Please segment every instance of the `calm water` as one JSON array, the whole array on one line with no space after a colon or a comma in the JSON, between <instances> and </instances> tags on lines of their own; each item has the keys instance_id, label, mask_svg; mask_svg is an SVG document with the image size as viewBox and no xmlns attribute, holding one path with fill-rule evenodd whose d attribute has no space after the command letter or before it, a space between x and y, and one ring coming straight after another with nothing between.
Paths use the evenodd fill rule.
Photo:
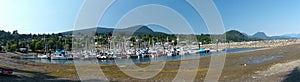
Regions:
<instances>
[{"instance_id":1,"label":"calm water","mask_svg":"<svg viewBox=\"0 0 300 82\"><path fill-rule=\"evenodd\" d=\"M208 56L217 54L232 53L239 52L243 52L252 50L261 49L259 48L236 48L232 49L227 49L226 51L216 52L204 53L191 55L175 56L162 56L155 58L148 58L130 59L125 59L107 60L98 60L95 58L96 59L84 60L77 59L79 60L57 60L39 59L23 59L25 60L29 60L37 62L47 63L60 64L64 64L81 63L91 63L98 62L100 64L114 64L118 63L123 64L131 64L136 63L153 62L166 61L177 60L182 60L198 58L205 56Z\"/></svg>"}]
</instances>

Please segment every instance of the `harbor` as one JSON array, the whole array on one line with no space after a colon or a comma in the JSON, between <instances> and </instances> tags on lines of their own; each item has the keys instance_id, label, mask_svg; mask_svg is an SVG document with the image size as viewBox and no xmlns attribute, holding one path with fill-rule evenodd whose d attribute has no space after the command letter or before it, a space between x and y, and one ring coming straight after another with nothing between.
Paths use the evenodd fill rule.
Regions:
<instances>
[{"instance_id":1,"label":"harbor","mask_svg":"<svg viewBox=\"0 0 300 82\"><path fill-rule=\"evenodd\" d=\"M116 49L112 50L101 50L87 51L75 52L60 50L56 50L55 53L32 53L32 55L28 55L21 53L18 54L23 54L23 56L16 56L15 58L23 60L27 60L37 62L47 63L62 64L71 64L75 62L73 61L80 62L99 60L98 64L115 64L115 61L134 61L134 63L160 62L166 61L181 60L185 60L203 57L218 54L228 54L233 53L250 51L267 48L272 48L284 46L288 45L299 44L299 40L292 39L290 40L279 40L259 41L241 42L223 43L219 43L218 46L219 49L214 49L214 46L218 45L216 44L206 44L197 46L197 45L192 48L184 48L180 47L174 48L159 47L155 49L153 48L144 48L146 49L141 48L137 49L121 50ZM267 44L269 46L263 46L263 44ZM123 62L124 65L127 62ZM119 52L121 51L126 51L124 52Z\"/></svg>"},{"instance_id":2,"label":"harbor","mask_svg":"<svg viewBox=\"0 0 300 82\"><path fill-rule=\"evenodd\" d=\"M232 60L225 62L224 70L220 79L220 81L235 81L239 82L245 80L241 78L246 78L250 81L257 80L257 78L252 78L252 76L256 76L256 71L262 71L266 70L273 65L280 63L283 63L291 61L297 60L298 54L297 50L299 50L299 44L295 44L291 45L286 46L267 48L250 50L248 51L232 53L228 53L226 56L226 60ZM78 81L79 79L76 72L73 64L56 64L36 62L29 60L12 59L10 58L19 55L12 53L0 53L1 64L0 65L3 66L14 69L14 76L5 77L6 79L18 77L20 79L15 79L20 81L24 80L29 81L38 81L42 80L47 82L48 81ZM118 67L113 64L99 64L95 66L100 66L104 72L111 81L141 81L141 80L129 77L125 75L122 71L118 70ZM162 72L158 75L150 80L142 80L145 81L154 81L171 80L172 75L176 75L176 72L172 72L175 70L179 71L178 68L173 66L179 65L181 61L195 60L195 57L187 60L178 60L167 61L166 65ZM210 56L205 56L200 58L201 61L197 77L196 76L196 81L203 81L206 73L208 71L207 68L210 60ZM137 63L138 66L147 66L147 63ZM53 79L33 79L29 77L49 78ZM257 62L254 61L261 59L263 61ZM127 64L123 64L123 66L127 67ZM117 75L119 77L113 77ZM261 77L267 77L266 75ZM269 79L275 79L274 77ZM277 58L272 58L275 57ZM253 62L255 63L250 63Z\"/></svg>"},{"instance_id":3,"label":"harbor","mask_svg":"<svg viewBox=\"0 0 300 82\"><path fill-rule=\"evenodd\" d=\"M228 54L232 53L243 52L252 50L263 49L261 48L236 48L234 49L228 49L223 51L217 52L204 53L194 54L186 55L168 56L161 56L153 58L152 57L140 58L121 58L116 59L112 60L107 59L107 60L93 58L87 59L78 59L68 60L64 59L60 60L54 60L44 59L36 57L32 57L28 58L29 57L24 56L19 59L23 60L27 60L37 62L45 63L62 64L72 64L75 60L78 63L84 63L86 61L90 61L99 60L98 63L101 64L115 64L115 61L123 62L120 64L129 64L131 63L125 61L132 61L137 64L138 63L156 62L172 61L177 60L185 60L198 58L206 56L208 56L216 54L222 54L226 53Z\"/></svg>"},{"instance_id":4,"label":"harbor","mask_svg":"<svg viewBox=\"0 0 300 82\"><path fill-rule=\"evenodd\" d=\"M281 0L267 0L263 1L257 0L242 0L238 1L226 0L175 0L171 1L165 0L74 0L70 1L64 0L48 0L38 1L32 0L28 1L22 0L0 0L1 12L0 15L0 82L300 82L300 35L299 31L300 24L296 21L300 21L300 0L285 1Z\"/></svg>"},{"instance_id":5,"label":"harbor","mask_svg":"<svg viewBox=\"0 0 300 82\"><path fill-rule=\"evenodd\" d=\"M272 66L279 63L285 63L291 61L297 60L299 55L297 55L300 44L294 44L292 45L287 45L278 47L260 48L244 48L245 50L236 49L228 50L229 51L226 55L226 60L232 60L230 61L226 61L225 64L220 81L234 81L239 82L245 80L253 81L254 80L260 80L257 78L252 78L255 76L259 76L255 73L258 71L263 71L267 70ZM77 74L74 67L73 61L77 60L58 60L38 59L37 60L33 59L28 60L18 59L12 58L16 56L21 56L16 53L1 53L0 57L2 64L1 62L0 66L14 69L14 73L11 77L6 77L7 79L12 78L19 78L20 81L24 80L29 81L27 80L35 81L39 80L48 81L79 81ZM203 81L208 70L209 62L212 55L198 54L193 55L183 55L192 57L186 59L182 59L181 60L182 56L161 56L162 59L168 60L168 57L170 58L169 61L166 61L166 65L160 74L150 80L141 80L144 81L156 81L165 80L167 81L174 77L173 75L177 75L175 71L180 71L177 66L180 64L180 61L187 61L194 60L200 58L200 65L195 81ZM109 79L111 81L142 81L139 79L137 79L126 76L123 72L119 70L114 61L127 61L125 60L135 61L135 64L139 66L145 66L149 65L148 61L157 61L149 57L150 58L132 59L126 59L106 60L102 60L94 59L100 62L99 64L94 66L100 66L105 74ZM122 66L125 67L131 64L127 63L123 63ZM80 63L88 62L90 61L76 59L83 62ZM36 79L32 79L29 77L36 77ZM161 62L158 57L157 62ZM51 79L41 79L43 78L53 78ZM266 76L260 76L263 77L268 77Z\"/></svg>"}]
</instances>

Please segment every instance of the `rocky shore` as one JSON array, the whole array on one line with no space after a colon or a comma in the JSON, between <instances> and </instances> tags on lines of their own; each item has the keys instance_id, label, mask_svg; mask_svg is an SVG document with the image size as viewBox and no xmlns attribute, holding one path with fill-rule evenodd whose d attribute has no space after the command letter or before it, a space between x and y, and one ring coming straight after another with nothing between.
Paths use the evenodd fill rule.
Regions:
<instances>
[{"instance_id":1,"label":"rocky shore","mask_svg":"<svg viewBox=\"0 0 300 82\"><path fill-rule=\"evenodd\" d=\"M298 39L291 39L287 40L270 40L260 41L256 41L240 42L234 42L224 43L220 43L219 42L218 47L222 49L229 48L262 48L273 47L277 47L289 45L298 44L300 43L300 40ZM216 48L217 44L204 44L206 45L201 45L202 47L207 48Z\"/></svg>"}]
</instances>

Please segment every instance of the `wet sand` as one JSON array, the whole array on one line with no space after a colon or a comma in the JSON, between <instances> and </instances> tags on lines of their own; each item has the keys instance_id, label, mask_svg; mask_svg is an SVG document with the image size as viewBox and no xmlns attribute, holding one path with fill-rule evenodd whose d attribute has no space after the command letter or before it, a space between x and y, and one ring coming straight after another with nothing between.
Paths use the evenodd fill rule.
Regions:
<instances>
[{"instance_id":1,"label":"wet sand","mask_svg":"<svg viewBox=\"0 0 300 82\"><path fill-rule=\"evenodd\" d=\"M230 82L234 81L238 82L245 81L278 81L285 80L286 78L290 79L289 75L293 70L297 70L297 65L291 67L285 71L276 73L266 76L265 77L264 73L273 73L272 70L270 71L271 68L281 68L284 66L290 66L290 64L285 64L291 62L298 60L300 57L300 48L298 43L297 45L293 45L277 47L269 49L265 49L253 51L244 52L228 54L226 56L226 62L219 81ZM48 64L33 62L24 60L20 60L9 58L17 55L13 53L0 53L0 66L3 67L3 66L8 67L14 69L14 74L10 76L5 76L1 75L0 82L22 82L26 81L29 82L38 81L49 82L55 81L59 82L74 81L80 81L75 69L74 64ZM181 61L168 61L166 64L164 69L156 76L152 78L144 80L134 78L130 77L125 74L115 65L94 65L97 66L101 66L103 71L110 81L172 81L178 71L179 66ZM197 75L194 81L203 81L207 73L211 56L200 58L200 62ZM141 67L145 67L149 65L147 62L143 64L137 64ZM197 59L183 60L186 61L196 60ZM290 78L294 81L296 79ZM244 64L248 64L245 67ZM277 65L279 64L283 64L285 65Z\"/></svg>"}]
</instances>

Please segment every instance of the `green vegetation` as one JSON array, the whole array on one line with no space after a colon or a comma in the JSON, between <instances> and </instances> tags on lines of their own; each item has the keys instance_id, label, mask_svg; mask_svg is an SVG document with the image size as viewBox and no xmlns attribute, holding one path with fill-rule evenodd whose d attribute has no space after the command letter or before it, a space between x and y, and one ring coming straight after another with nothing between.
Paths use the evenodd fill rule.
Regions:
<instances>
[{"instance_id":1,"label":"green vegetation","mask_svg":"<svg viewBox=\"0 0 300 82\"><path fill-rule=\"evenodd\" d=\"M15 59L21 59L20 56L13 56L10 58Z\"/></svg>"},{"instance_id":2,"label":"green vegetation","mask_svg":"<svg viewBox=\"0 0 300 82\"><path fill-rule=\"evenodd\" d=\"M19 34L18 31L13 31L12 33L10 32L0 31L0 46L4 46L0 48L0 51L3 50L11 52L18 51L20 47L21 48L26 48L32 51L36 51L40 52L44 50L46 45L47 50L51 50L60 49L71 50L72 44L72 35L62 33L54 34ZM191 40L190 38L186 38L190 35L184 34L186 35L180 34L171 34L159 33L156 33L152 34L136 34L133 36L131 36L128 40L135 43L135 45L138 45L134 42L140 41L138 42L145 43L150 42L151 44L154 42L170 42L174 41L175 43L174 42L175 46L177 42L177 39L186 40ZM225 35L226 35L226 40L219 40L219 42L227 42L232 41L236 42L245 41L260 40L262 39L251 38L235 30L233 30L225 33L221 35L213 35L207 34L195 35L196 39L192 41L196 41L204 43L202 44L207 44L211 43L211 38L217 37L221 37ZM112 33L95 33L96 39L95 37L95 42L96 42L100 45L108 46ZM120 37L114 39L118 39L127 34L125 34L119 33ZM177 36L181 36L178 39ZM115 33L114 36L115 38Z\"/></svg>"},{"instance_id":3,"label":"green vegetation","mask_svg":"<svg viewBox=\"0 0 300 82\"><path fill-rule=\"evenodd\" d=\"M0 46L3 46L3 49L10 52L18 51L20 47L21 48L25 48L29 49L33 51L40 51L45 49L44 45L48 45L48 49L50 50L54 50L54 49L58 48L62 49L64 47L61 45L70 45L71 43L71 38L70 38L66 36L62 36L62 34L19 34L18 31L13 31L13 33L10 32L0 31ZM69 49L71 48L67 48L65 49Z\"/></svg>"}]
</instances>

